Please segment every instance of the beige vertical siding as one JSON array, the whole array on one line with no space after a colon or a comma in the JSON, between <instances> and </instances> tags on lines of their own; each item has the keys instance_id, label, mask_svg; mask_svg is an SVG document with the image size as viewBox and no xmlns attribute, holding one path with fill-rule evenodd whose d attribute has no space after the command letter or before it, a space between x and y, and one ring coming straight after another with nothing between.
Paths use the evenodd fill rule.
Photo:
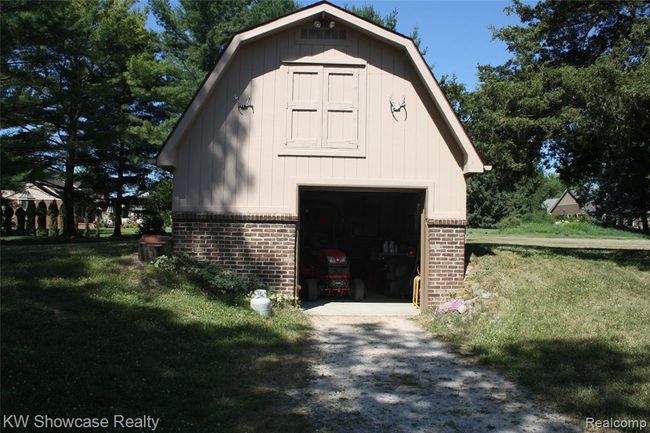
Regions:
<instances>
[{"instance_id":1,"label":"beige vertical siding","mask_svg":"<svg viewBox=\"0 0 650 433\"><path fill-rule=\"evenodd\" d=\"M428 218L465 218L465 181L462 171L462 155L404 52L348 29L348 44L332 46L296 43L295 33L291 29L243 47L220 80L178 150L174 184L174 210L196 212L267 213L297 214L297 186L302 185L415 188L427 188ZM345 64L365 62L363 101L358 101L361 118L359 135L361 144L358 153L345 156L284 154L288 127L289 75L283 61L297 58ZM347 117L339 115L338 122L326 127L335 127L331 134L348 139L355 127ZM340 82L332 97L338 102L356 102L345 99L350 82ZM408 117L403 112L395 113L397 121L390 115L389 100L391 96L398 105L405 98ZM253 109L239 110L235 101L236 95L243 104L250 98ZM295 134L309 136L310 130L298 130Z\"/></svg>"}]
</instances>

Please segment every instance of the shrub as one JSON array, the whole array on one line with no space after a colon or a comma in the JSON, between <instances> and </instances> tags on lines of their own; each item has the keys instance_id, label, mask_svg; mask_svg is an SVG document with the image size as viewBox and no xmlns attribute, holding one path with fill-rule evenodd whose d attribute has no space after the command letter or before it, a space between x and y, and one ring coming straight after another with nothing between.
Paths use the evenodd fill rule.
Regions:
<instances>
[{"instance_id":1,"label":"shrub","mask_svg":"<svg viewBox=\"0 0 650 433\"><path fill-rule=\"evenodd\" d=\"M52 236L58 236L59 234L58 220L59 210L57 205L55 201L52 201L48 208L48 215L50 216L50 220L49 235Z\"/></svg>"},{"instance_id":2,"label":"shrub","mask_svg":"<svg viewBox=\"0 0 650 433\"><path fill-rule=\"evenodd\" d=\"M61 205L59 208L59 214L61 217L61 225L62 229L65 229L66 223L67 218L65 210L65 206L64 203L61 203ZM75 229L76 231L76 227L75 225Z\"/></svg>"},{"instance_id":3,"label":"shrub","mask_svg":"<svg viewBox=\"0 0 650 433\"><path fill-rule=\"evenodd\" d=\"M3 215L3 226L4 236L8 236L12 235L12 220L14 213L14 211L11 204L7 203L4 208Z\"/></svg>"},{"instance_id":4,"label":"shrub","mask_svg":"<svg viewBox=\"0 0 650 433\"><path fill-rule=\"evenodd\" d=\"M496 226L499 229L511 227L516 227L520 225L521 225L522 221L519 217L513 216L506 216L497 223Z\"/></svg>"},{"instance_id":5,"label":"shrub","mask_svg":"<svg viewBox=\"0 0 650 433\"><path fill-rule=\"evenodd\" d=\"M34 201L30 200L27 207L26 214L26 227L27 235L33 236L36 235L36 207Z\"/></svg>"},{"instance_id":6,"label":"shrub","mask_svg":"<svg viewBox=\"0 0 650 433\"><path fill-rule=\"evenodd\" d=\"M143 216L143 223L138 226L140 234L165 234L164 227L164 220L159 215L155 214L147 214Z\"/></svg>"},{"instance_id":7,"label":"shrub","mask_svg":"<svg viewBox=\"0 0 650 433\"><path fill-rule=\"evenodd\" d=\"M168 256L162 256L158 258L153 262L153 266L162 270L184 274L193 280L203 288L223 294L228 294L243 295L260 287L259 283L251 279L244 278L231 271L225 270L211 262L199 261L189 256L182 254L175 254Z\"/></svg>"},{"instance_id":8,"label":"shrub","mask_svg":"<svg viewBox=\"0 0 650 433\"><path fill-rule=\"evenodd\" d=\"M273 306L281 308L286 308L296 306L296 300L293 295L289 294L272 291L267 291L267 295L272 302Z\"/></svg>"},{"instance_id":9,"label":"shrub","mask_svg":"<svg viewBox=\"0 0 650 433\"><path fill-rule=\"evenodd\" d=\"M129 221L127 222L122 224L122 228L130 228L128 229L134 228L138 228L140 227L138 223L134 221Z\"/></svg>"},{"instance_id":10,"label":"shrub","mask_svg":"<svg viewBox=\"0 0 650 433\"><path fill-rule=\"evenodd\" d=\"M45 203L42 199L38 205L36 211L36 218L38 230L37 231L37 236L41 236L38 234L43 232L47 233L46 223L47 207Z\"/></svg>"},{"instance_id":11,"label":"shrub","mask_svg":"<svg viewBox=\"0 0 650 433\"><path fill-rule=\"evenodd\" d=\"M144 209L142 213L143 218L143 222L139 227L141 234L164 234L164 227L170 221L172 197L172 181L168 178L160 180L150 188L149 194L145 199L143 205Z\"/></svg>"},{"instance_id":12,"label":"shrub","mask_svg":"<svg viewBox=\"0 0 650 433\"><path fill-rule=\"evenodd\" d=\"M528 223L533 223L552 224L554 221L554 216L550 215L545 211L537 211L535 212L527 213L521 217L521 221Z\"/></svg>"},{"instance_id":13,"label":"shrub","mask_svg":"<svg viewBox=\"0 0 650 433\"><path fill-rule=\"evenodd\" d=\"M26 214L25 210L21 207L19 207L15 212L17 224L16 228L17 230L17 235L22 236L25 234L25 230Z\"/></svg>"}]
</instances>

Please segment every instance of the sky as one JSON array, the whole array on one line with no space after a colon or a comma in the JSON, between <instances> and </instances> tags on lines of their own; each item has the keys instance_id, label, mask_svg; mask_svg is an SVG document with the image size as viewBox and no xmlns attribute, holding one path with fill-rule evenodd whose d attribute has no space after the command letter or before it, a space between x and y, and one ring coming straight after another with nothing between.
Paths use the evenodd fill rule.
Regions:
<instances>
[{"instance_id":1,"label":"sky","mask_svg":"<svg viewBox=\"0 0 650 433\"><path fill-rule=\"evenodd\" d=\"M512 2L506 1L477 0L471 1L416 1L412 0L396 1L367 1L333 0L339 6L349 5L362 6L369 3L384 16L390 13L393 9L397 9L397 32L409 35L415 26L419 27L422 42L421 47L427 47L428 51L425 57L429 65L433 65L433 72L436 77L455 74L459 82L463 83L472 91L477 83L477 65L482 64L498 65L504 62L510 57L503 42L492 40L491 26L500 27L519 23L518 17L511 15L509 16L502 10Z\"/></svg>"},{"instance_id":2,"label":"sky","mask_svg":"<svg viewBox=\"0 0 650 433\"><path fill-rule=\"evenodd\" d=\"M494 0L453 1L409 0L376 1L330 0L339 6L352 5L356 6L371 5L384 16L396 8L398 15L397 31L407 35L417 26L421 35L422 47L429 48L425 57L429 65L433 65L434 75L438 78L443 75L456 75L458 81L465 84L470 91L477 86L477 65L482 64L498 65L504 62L510 57L503 42L492 40L491 26L500 27L518 23L517 16L507 16L503 10L511 2ZM150 16L148 22L149 27L157 29L156 21ZM309 5L311 1L298 0L301 6ZM140 0L140 4L146 3Z\"/></svg>"}]
</instances>

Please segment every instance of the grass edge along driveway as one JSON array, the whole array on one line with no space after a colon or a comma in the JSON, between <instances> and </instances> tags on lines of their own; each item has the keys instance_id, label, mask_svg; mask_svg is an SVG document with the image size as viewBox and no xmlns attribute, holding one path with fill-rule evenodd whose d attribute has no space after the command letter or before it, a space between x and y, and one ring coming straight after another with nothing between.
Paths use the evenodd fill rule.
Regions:
<instances>
[{"instance_id":1,"label":"grass edge along driveway","mask_svg":"<svg viewBox=\"0 0 650 433\"><path fill-rule=\"evenodd\" d=\"M526 386L540 399L550 403L560 411L573 415L584 425L585 416L600 419L650 419L650 292L650 254L646 251L604 251L557 249L514 246L471 245L467 247L471 257L466 288L479 281L482 290L496 292L498 296L481 303L471 316L423 314L420 318L422 324L435 336L450 342L459 350L501 370L511 379Z\"/></svg>"}]
</instances>

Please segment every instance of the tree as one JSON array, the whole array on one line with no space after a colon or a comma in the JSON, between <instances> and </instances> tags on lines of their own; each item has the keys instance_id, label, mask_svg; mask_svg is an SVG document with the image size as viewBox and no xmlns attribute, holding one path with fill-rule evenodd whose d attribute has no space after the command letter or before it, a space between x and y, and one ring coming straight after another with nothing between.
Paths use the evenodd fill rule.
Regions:
<instances>
[{"instance_id":1,"label":"tree","mask_svg":"<svg viewBox=\"0 0 650 433\"><path fill-rule=\"evenodd\" d=\"M167 101L175 106L177 115L182 113L207 72L211 70L219 56L232 36L241 30L292 12L299 7L294 0L283 0L269 1L261 0L217 1L211 2L205 1L181 0L173 6L169 0L149 0L149 5L159 24L163 29L161 36L163 52L162 56L167 65L175 70L174 74L178 79L171 81Z\"/></svg>"},{"instance_id":2,"label":"tree","mask_svg":"<svg viewBox=\"0 0 650 433\"><path fill-rule=\"evenodd\" d=\"M132 10L133 1L110 3L105 9L106 16L99 24L94 35L96 49L104 54L104 70L108 77L105 95L101 95L105 102L94 120L98 129L102 127L109 131L102 142L96 144L91 152L92 166L86 169L86 186L92 187L93 191L114 193L113 205L115 221L113 237L121 237L123 197L126 188L144 188L148 174L154 170L149 161L154 157L163 137L155 130L166 120L173 116L167 108L168 104L157 90L167 85L168 70L157 66L155 36L145 28L146 14Z\"/></svg>"},{"instance_id":3,"label":"tree","mask_svg":"<svg viewBox=\"0 0 650 433\"><path fill-rule=\"evenodd\" d=\"M153 142L141 139L154 137L159 145L161 132L156 135L151 132L161 121L156 117L166 105L164 93L160 99L143 101L143 94L132 91L139 85L138 77L155 72L164 72L165 68L143 68L162 62L155 48L156 38L145 29L146 16L135 8L134 0L76 0L61 2L10 0L2 3L2 74L3 86L1 118L3 129L2 152L3 184L19 184L26 180L51 187L63 201L65 214L63 232L67 237L75 234L74 214L75 202L80 199L76 181L79 174L100 163L104 171L97 170L116 192L119 201L133 171L145 171L143 161L153 153ZM148 77L163 83L166 77ZM134 64L139 76L129 69ZM142 61L133 62L136 56ZM5 161L10 165L6 172Z\"/></svg>"},{"instance_id":4,"label":"tree","mask_svg":"<svg viewBox=\"0 0 650 433\"><path fill-rule=\"evenodd\" d=\"M542 178L541 184L533 196L534 203L541 205L546 200L552 198L559 198L564 191L567 188L560 178L558 174L554 173L545 173Z\"/></svg>"},{"instance_id":5,"label":"tree","mask_svg":"<svg viewBox=\"0 0 650 433\"><path fill-rule=\"evenodd\" d=\"M480 85L476 91L470 92L452 76L441 76L440 84L455 111L466 128L486 164L492 165L492 171L468 179L468 223L473 226L491 227L507 215L520 216L540 209L533 196L543 181L541 165L543 160L542 147L545 137L541 128L521 112L523 107L536 107L543 106L542 96L537 93L533 83L523 84L525 74L514 78L503 68L481 67L479 71Z\"/></svg>"},{"instance_id":6,"label":"tree","mask_svg":"<svg viewBox=\"0 0 650 433\"><path fill-rule=\"evenodd\" d=\"M63 180L63 187L53 182L50 186L59 190L68 214L63 231L68 237L75 234L73 213L75 196L75 172L86 156L89 146L105 132L104 128L92 130L88 122L101 106L99 95L103 92L106 80L102 72L103 58L93 47L95 31L103 16L100 0L75 0L66 2L29 1L14 0L2 2L2 34L3 106L1 118L6 137L3 141L3 153L14 160L27 157L34 171L41 174L42 179L58 178Z\"/></svg>"},{"instance_id":7,"label":"tree","mask_svg":"<svg viewBox=\"0 0 650 433\"><path fill-rule=\"evenodd\" d=\"M53 200L48 207L48 214L50 218L49 235L52 236L59 236L59 231L58 222L59 210L56 201Z\"/></svg>"},{"instance_id":8,"label":"tree","mask_svg":"<svg viewBox=\"0 0 650 433\"><path fill-rule=\"evenodd\" d=\"M157 234L164 233L164 229L166 225L171 223L172 197L172 178L163 178L151 187L148 195L144 200L143 206L144 210L143 215L143 222L138 229L144 234Z\"/></svg>"},{"instance_id":9,"label":"tree","mask_svg":"<svg viewBox=\"0 0 650 433\"><path fill-rule=\"evenodd\" d=\"M648 57L648 42L650 38L650 6L649 2L631 1L606 2L593 0L578 2L547 0L531 6L517 1L509 10L520 17L522 25L506 27L497 31L494 35L505 42L513 54L513 59L501 67L493 69L499 85L510 87L517 82L535 92L537 105L519 105L516 110L539 129L542 142L535 144L566 183L576 186L583 196L594 204L599 214L613 215L615 220L640 218L645 232L649 232L647 216L650 203L650 136L650 68Z\"/></svg>"},{"instance_id":10,"label":"tree","mask_svg":"<svg viewBox=\"0 0 650 433\"><path fill-rule=\"evenodd\" d=\"M495 37L504 41L513 57L501 66L479 66L479 85L476 91L468 92L452 78L440 81L487 164L493 165L493 172L468 179L468 217L471 224L491 225L506 215L519 215L527 209L536 210L547 181L542 168L553 168L559 173L563 186L571 186L585 199L594 203L599 213L645 220L648 208L650 153L648 142L650 78L647 57L647 44L650 34L648 15L650 4L635 1L605 2L598 1L570 2L547 0L530 6L516 0L508 12L518 14L523 24L495 30Z\"/></svg>"},{"instance_id":11,"label":"tree","mask_svg":"<svg viewBox=\"0 0 650 433\"><path fill-rule=\"evenodd\" d=\"M47 207L44 201L42 199L38 205L36 209L37 231L37 235L47 234L46 220L47 212Z\"/></svg>"},{"instance_id":12,"label":"tree","mask_svg":"<svg viewBox=\"0 0 650 433\"><path fill-rule=\"evenodd\" d=\"M397 25L397 16L398 14L397 9L393 9L391 12L384 16L383 16L371 5L356 6L352 5L346 5L345 9L352 13L381 26L389 29L395 32Z\"/></svg>"},{"instance_id":13,"label":"tree","mask_svg":"<svg viewBox=\"0 0 650 433\"><path fill-rule=\"evenodd\" d=\"M353 5L344 5L345 9L352 13L392 31L397 31L398 15L397 9L394 9L383 17L372 5L355 6ZM409 36L421 52L423 56L427 54L428 50L428 47L421 47L421 37L417 26L412 29L412 30Z\"/></svg>"},{"instance_id":14,"label":"tree","mask_svg":"<svg viewBox=\"0 0 650 433\"><path fill-rule=\"evenodd\" d=\"M12 236L12 219L14 215L14 210L10 203L6 203L4 206L2 223L3 223L4 236Z\"/></svg>"},{"instance_id":15,"label":"tree","mask_svg":"<svg viewBox=\"0 0 650 433\"><path fill-rule=\"evenodd\" d=\"M15 211L16 219L17 222L16 227L17 235L21 236L25 235L25 221L26 211L21 207L20 207Z\"/></svg>"},{"instance_id":16,"label":"tree","mask_svg":"<svg viewBox=\"0 0 650 433\"><path fill-rule=\"evenodd\" d=\"M36 213L36 207L33 200L29 200L26 212L26 234L30 236L36 236L36 227L35 223Z\"/></svg>"}]
</instances>

